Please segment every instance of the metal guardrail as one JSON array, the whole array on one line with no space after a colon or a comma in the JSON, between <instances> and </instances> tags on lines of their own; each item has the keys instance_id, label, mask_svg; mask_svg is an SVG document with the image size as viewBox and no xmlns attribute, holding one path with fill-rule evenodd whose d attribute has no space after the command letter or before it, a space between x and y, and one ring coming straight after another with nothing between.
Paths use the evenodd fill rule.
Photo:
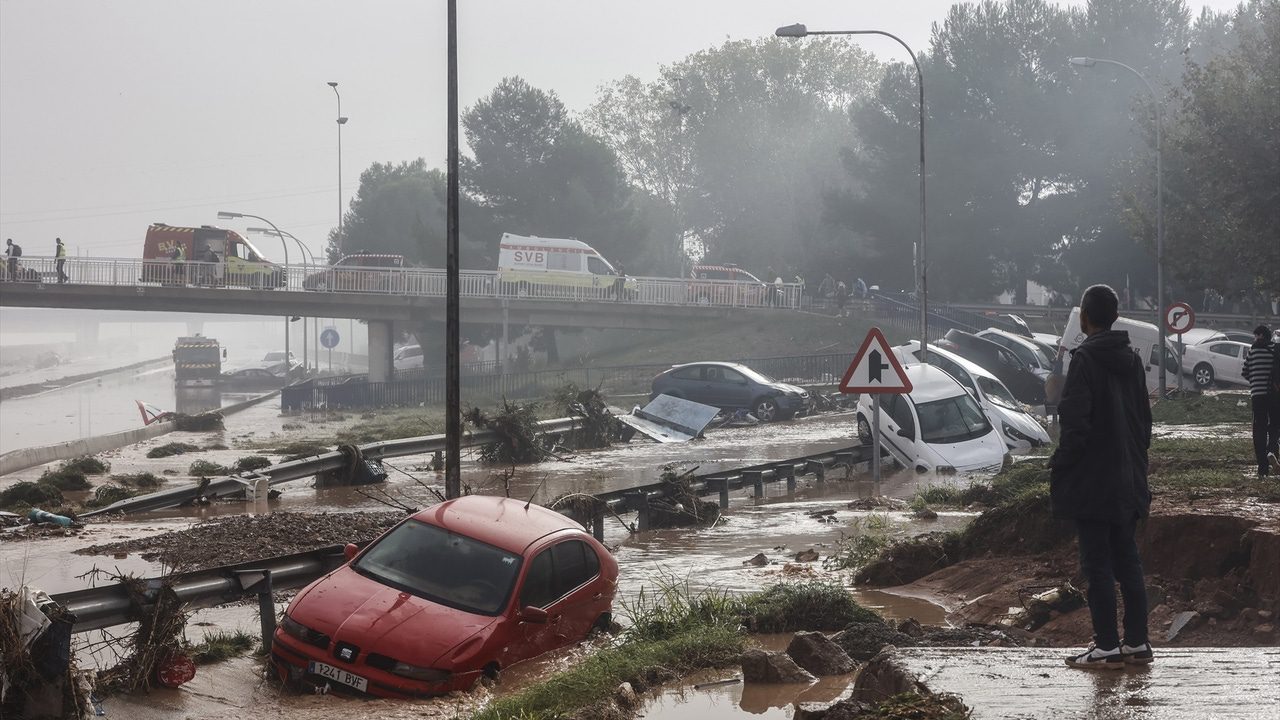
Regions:
<instances>
[{"instance_id":1,"label":"metal guardrail","mask_svg":"<svg viewBox=\"0 0 1280 720\"><path fill-rule=\"evenodd\" d=\"M237 272L229 263L181 262L158 260L104 258L66 258L65 268L70 284L118 286L184 286L233 289L237 288L407 296L445 297L447 276L444 269L420 268L386 268L353 270L316 265L277 266L269 272ZM583 286L527 282L503 282L498 271L463 270L460 274L461 297L567 301L653 305L694 305L737 308L760 307L801 308L804 287L802 283L785 283L780 287L761 283L681 278L627 277L627 290L615 291L615 276L590 276L591 285ZM21 257L20 281L51 285L58 281L54 257Z\"/></svg>"},{"instance_id":2,"label":"metal guardrail","mask_svg":"<svg viewBox=\"0 0 1280 720\"><path fill-rule=\"evenodd\" d=\"M138 512L173 507L200 497L221 496L250 489L260 479L265 478L272 485L313 476L321 472L346 467L351 461L351 455L336 451L282 463L239 475L212 479L205 485L189 485L125 499L104 507L79 515L84 518L115 512ZM371 459L389 458L430 453L445 450L445 434L383 441L357 446L362 456ZM569 417L542 421L538 423L540 433L555 433L572 431L581 419ZM462 447L472 447L495 441L498 435L488 430L463 434Z\"/></svg>"},{"instance_id":3,"label":"metal guardrail","mask_svg":"<svg viewBox=\"0 0 1280 720\"><path fill-rule=\"evenodd\" d=\"M246 596L302 586L345 563L344 546L330 546L305 552L149 579L128 586L118 583L52 595L52 599L77 616L72 632L83 632L139 620L156 603L165 585L189 608L197 609L239 600ZM688 487L698 496L718 494L721 508L727 508L730 492L751 487L755 497L762 497L765 483L787 482L789 492L794 492L798 476L815 475L821 483L830 469L848 467L869 461L870 447L858 446L847 449L825 452L737 469L703 474L689 480ZM673 486L662 482L594 495L600 506L590 517L576 517L571 510L567 513L603 540L604 509L614 513L637 512L637 531L648 530L650 504L667 496ZM384 458L408 449L434 448L426 437L363 446L370 455L380 452ZM546 427L564 427L562 420L544 422Z\"/></svg>"}]
</instances>

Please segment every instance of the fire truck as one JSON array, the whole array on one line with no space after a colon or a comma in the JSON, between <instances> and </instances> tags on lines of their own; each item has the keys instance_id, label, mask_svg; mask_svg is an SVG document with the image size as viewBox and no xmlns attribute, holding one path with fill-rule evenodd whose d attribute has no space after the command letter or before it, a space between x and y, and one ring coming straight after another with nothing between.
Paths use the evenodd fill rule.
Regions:
<instances>
[{"instance_id":1,"label":"fire truck","mask_svg":"<svg viewBox=\"0 0 1280 720\"><path fill-rule=\"evenodd\" d=\"M165 285L199 285L213 287L235 286L257 288L276 288L285 285L285 275L281 266L271 262L248 240L234 231L207 225L196 227L182 227L153 222L148 228L144 241L142 282L153 282ZM175 258L175 249L180 247L184 256L180 259Z\"/></svg>"}]
</instances>

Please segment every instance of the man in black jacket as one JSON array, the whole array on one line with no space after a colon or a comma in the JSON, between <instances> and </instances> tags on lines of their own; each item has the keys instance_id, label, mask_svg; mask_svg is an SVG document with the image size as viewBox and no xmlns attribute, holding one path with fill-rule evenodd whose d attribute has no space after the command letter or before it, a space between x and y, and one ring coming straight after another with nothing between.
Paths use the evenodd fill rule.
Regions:
<instances>
[{"instance_id":1,"label":"man in black jacket","mask_svg":"<svg viewBox=\"0 0 1280 720\"><path fill-rule=\"evenodd\" d=\"M1110 330L1118 315L1118 296L1109 286L1095 285L1086 290L1081 300L1080 325L1087 338L1074 350L1058 407L1060 422L1060 442L1050 462L1052 507L1055 517L1073 520L1077 528L1081 570L1088 584L1087 596L1095 638L1086 652L1066 658L1068 666L1119 669L1127 663L1150 663L1153 656L1147 633L1147 602L1142 568L1135 539L1136 522L1149 514L1150 494L1147 483L1147 459L1152 423L1143 363L1130 345L1127 332ZM1124 644L1117 633L1115 585L1118 580L1124 603Z\"/></svg>"}]
</instances>

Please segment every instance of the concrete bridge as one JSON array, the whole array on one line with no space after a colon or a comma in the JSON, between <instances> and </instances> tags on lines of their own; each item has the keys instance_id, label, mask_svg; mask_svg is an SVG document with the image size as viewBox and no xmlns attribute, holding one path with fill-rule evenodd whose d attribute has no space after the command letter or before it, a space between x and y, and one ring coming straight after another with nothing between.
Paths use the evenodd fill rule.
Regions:
<instances>
[{"instance_id":1,"label":"concrete bridge","mask_svg":"<svg viewBox=\"0 0 1280 720\"><path fill-rule=\"evenodd\" d=\"M58 284L52 258L23 258L20 280L0 283L0 306L7 307L134 311L197 314L319 317L360 319L368 322L370 381L390 380L394 323L444 323L446 276L444 270L411 268L339 270L325 266L290 266L272 278L231 276L222 263L178 263L132 259L74 259L67 262L68 283ZM504 342L509 324L552 327L665 330L704 320L740 321L748 312L781 312L800 307L803 285L791 284L775 288L754 283L656 278L627 278L625 289L615 288L613 277L604 277L594 286L502 282L496 272L464 271L461 276L461 314L465 322L502 325Z\"/></svg>"}]
</instances>

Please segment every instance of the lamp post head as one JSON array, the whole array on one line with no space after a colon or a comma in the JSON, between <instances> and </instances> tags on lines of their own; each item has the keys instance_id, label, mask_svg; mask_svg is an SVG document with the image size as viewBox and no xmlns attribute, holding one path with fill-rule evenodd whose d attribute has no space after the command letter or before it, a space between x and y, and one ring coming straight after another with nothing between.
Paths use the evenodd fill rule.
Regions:
<instances>
[{"instance_id":1,"label":"lamp post head","mask_svg":"<svg viewBox=\"0 0 1280 720\"><path fill-rule=\"evenodd\" d=\"M807 27L801 23L797 23L791 25L780 27L775 30L775 36L780 37L802 38L808 35Z\"/></svg>"},{"instance_id":2,"label":"lamp post head","mask_svg":"<svg viewBox=\"0 0 1280 720\"><path fill-rule=\"evenodd\" d=\"M243 214L234 212L226 211L219 211L216 216L220 219L235 219L242 218L245 216Z\"/></svg>"},{"instance_id":3,"label":"lamp post head","mask_svg":"<svg viewBox=\"0 0 1280 720\"><path fill-rule=\"evenodd\" d=\"M337 118L337 122L339 125L343 125L347 123L349 118L345 116L341 116Z\"/></svg>"},{"instance_id":4,"label":"lamp post head","mask_svg":"<svg viewBox=\"0 0 1280 720\"><path fill-rule=\"evenodd\" d=\"M1073 57L1069 58L1070 64L1085 67L1091 67L1095 66L1097 61L1093 58L1085 56L1083 57Z\"/></svg>"},{"instance_id":5,"label":"lamp post head","mask_svg":"<svg viewBox=\"0 0 1280 720\"><path fill-rule=\"evenodd\" d=\"M327 83L328 85L329 86L336 89L339 83L335 82L332 81Z\"/></svg>"}]
</instances>

